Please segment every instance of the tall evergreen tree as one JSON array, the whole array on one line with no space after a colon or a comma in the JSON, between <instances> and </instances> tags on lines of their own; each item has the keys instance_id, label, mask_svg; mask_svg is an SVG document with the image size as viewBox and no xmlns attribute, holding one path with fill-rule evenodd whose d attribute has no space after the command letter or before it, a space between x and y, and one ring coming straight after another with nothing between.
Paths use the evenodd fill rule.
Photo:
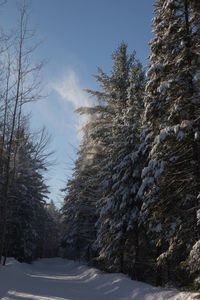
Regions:
<instances>
[{"instance_id":1,"label":"tall evergreen tree","mask_svg":"<svg viewBox=\"0 0 200 300\"><path fill-rule=\"evenodd\" d=\"M149 80L146 90L147 94L146 101L146 119L155 138L149 158L149 165L143 171L143 183L140 192L143 197L142 215L149 238L156 247L155 260L157 257L157 283L168 280L184 281L185 277L183 273L180 273L182 263L188 256L193 246L199 239L199 231L197 221L197 214L199 207L198 193L200 188L199 175L200 151L199 136L200 122L198 117L200 105L199 90L199 59L200 49L198 5L197 1L183 0L160 0L155 2L156 14L153 25L155 37L150 43L151 47L150 64L148 74Z\"/></svg>"},{"instance_id":2,"label":"tall evergreen tree","mask_svg":"<svg viewBox=\"0 0 200 300\"><path fill-rule=\"evenodd\" d=\"M82 114L88 114L92 116L88 124L84 129L89 128L87 135L85 134L79 158L76 164L76 173L73 179L69 183L69 193L66 197L66 200L70 198L72 202L66 201L66 207L68 211L66 218L73 229L68 224L68 232L69 242L73 244L71 237L76 227L80 237L80 231L77 227L78 222L75 219L74 214L69 211L72 207L77 215L81 211L80 204L84 200L83 194L88 188L88 179L81 180L80 171L85 165L84 157L91 153L91 148L86 147L82 147L84 143L90 147L92 142L92 160L90 167L87 163L87 175L91 183L96 177L98 195L95 199L95 204L97 208L97 236L92 248L97 249L98 257L98 263L103 264L104 268L132 273L135 266L133 262L138 254L138 231L137 218L139 209L135 197L140 185L140 175L143 163L139 162L139 156L143 155L144 147L144 143L140 145L141 141L140 136L142 128L143 101L145 85L145 77L140 62L135 59L135 53L128 55L127 50L127 45L122 43L113 54L113 67L110 75L106 74L98 67L99 75L95 76L96 80L100 83L101 91L96 91L86 90L89 94L97 98L99 104L89 108L81 108L76 111ZM91 164L95 169L96 175L91 170ZM77 205L73 205L79 198L83 200L77 202ZM94 186L89 185L91 190L94 192Z\"/></svg>"},{"instance_id":3,"label":"tall evergreen tree","mask_svg":"<svg viewBox=\"0 0 200 300\"><path fill-rule=\"evenodd\" d=\"M44 207L48 192L47 186L44 182L44 178L42 173L44 170L44 161L40 160L36 154L35 150L36 150L29 136L25 133L24 128L20 128L20 135L18 131L18 149L15 160L15 168L13 168L12 174L9 187L8 201L9 205L7 222L6 243L6 249L9 256L13 256L20 261L25 261L29 262L37 257L37 246L43 234L43 221L46 216Z\"/></svg>"},{"instance_id":4,"label":"tall evergreen tree","mask_svg":"<svg viewBox=\"0 0 200 300\"><path fill-rule=\"evenodd\" d=\"M98 161L98 150L90 136L91 122L92 118L84 127L84 133L78 154L79 156L75 163L73 178L68 181L66 189L65 189L67 193L64 200L64 204L62 209L63 217L63 230L61 244L64 249L64 256L75 259L82 259L90 261L92 258L94 250L92 244L96 237L95 223L96 221L96 204L99 193L97 180L98 166L97 159Z\"/></svg>"},{"instance_id":5,"label":"tall evergreen tree","mask_svg":"<svg viewBox=\"0 0 200 300\"><path fill-rule=\"evenodd\" d=\"M143 111L143 102L145 82L145 77L140 63L134 60L134 56L131 56L132 60L127 73L126 76L119 73L121 76L125 76L124 80L129 84L115 87L116 90L125 89L121 93L123 101L123 105L120 110L121 104L116 96L116 105L121 113L119 113L118 117L114 116L113 123L114 133L110 138L111 141L110 146L112 150L111 155L107 160L108 164L104 166L107 171L107 180L110 180L109 186L104 192L104 204L101 210L98 222L99 228L97 238L97 242L101 248L100 253L100 257L109 268L116 271L132 272L133 264L130 265L130 261L134 261L135 257L134 255L137 245L137 238L133 236L138 234L137 229L137 222L138 208L135 196L140 185L140 174L141 170L139 165L138 156L140 143L141 123L141 118ZM120 62L125 65L129 59L127 55L126 60ZM130 243L132 243L132 249L130 252ZM123 69L122 65L119 69ZM133 255L131 258L131 251Z\"/></svg>"},{"instance_id":6,"label":"tall evergreen tree","mask_svg":"<svg viewBox=\"0 0 200 300\"><path fill-rule=\"evenodd\" d=\"M106 74L98 67L99 75L95 76L96 79L100 84L102 91L96 91L86 90L89 94L97 98L99 104L89 108L85 107L76 110L82 114L89 114L91 117L84 129L85 133L79 154L75 169L74 178L68 183L68 192L65 205L67 213L66 217L73 228L73 231L68 224L68 237L70 238L75 232L78 239L84 234L80 232L84 227L81 221L81 213L86 206L88 199L90 204L94 201L94 208L97 207L97 216L98 220L97 225L97 240L93 245L94 249L98 248L101 252L100 256L108 251L106 247L113 247L106 240L111 233L107 228L108 223L106 213L112 187L117 179L117 167L120 161L132 151L134 137L132 131L133 130L134 118L138 118L139 111L142 107L142 95L144 91L144 75L140 63L135 61L134 54L127 55L127 45L122 43L113 54L113 68L110 76ZM133 101L138 102L138 108L132 109ZM126 135L129 135L129 142L126 141ZM132 93L135 93L135 101L132 97ZM126 151L122 148L126 146ZM72 209L74 213L68 211ZM125 162L124 164L124 173L125 171ZM71 238L70 240L71 244L73 243ZM121 159L119 156L121 151ZM121 194L123 193L121 188Z\"/></svg>"},{"instance_id":7,"label":"tall evergreen tree","mask_svg":"<svg viewBox=\"0 0 200 300\"><path fill-rule=\"evenodd\" d=\"M59 247L61 231L60 228L60 217L61 217L60 213L58 209L55 205L52 199L47 205L46 203L45 208L44 220L43 225L44 227L42 239L40 247L42 249L42 253L40 255L43 257L55 257L59 256Z\"/></svg>"}]
</instances>

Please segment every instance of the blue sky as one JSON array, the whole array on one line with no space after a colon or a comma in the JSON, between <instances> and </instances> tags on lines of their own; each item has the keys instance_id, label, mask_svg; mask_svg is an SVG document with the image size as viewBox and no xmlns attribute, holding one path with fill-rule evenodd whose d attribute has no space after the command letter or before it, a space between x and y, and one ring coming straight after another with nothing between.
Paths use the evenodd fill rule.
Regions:
<instances>
[{"instance_id":1,"label":"blue sky","mask_svg":"<svg viewBox=\"0 0 200 300\"><path fill-rule=\"evenodd\" d=\"M49 95L45 99L28 106L26 109L32 112L31 127L37 129L45 125L52 137L51 148L55 150L54 158L57 164L49 170L47 177L51 193L50 197L59 204L62 200L62 195L59 190L65 186L67 180L72 174L73 163L80 140L80 136L77 131L83 121L73 112L77 107L87 105L92 101L83 90L85 88L96 89L97 85L91 74L96 74L97 66L101 67L105 72L109 72L112 66L111 55L121 41L128 42L129 52L136 50L137 55L145 66L148 62L149 48L148 43L152 37L151 28L151 20L153 16L153 0L29 0L31 8L30 19L30 27L36 29L38 39L43 42L34 54L34 59L48 61L45 65L42 72L42 83L44 87L44 93ZM0 27L8 29L16 26L17 18L16 0L8 0L6 5L0 8Z\"/></svg>"}]
</instances>

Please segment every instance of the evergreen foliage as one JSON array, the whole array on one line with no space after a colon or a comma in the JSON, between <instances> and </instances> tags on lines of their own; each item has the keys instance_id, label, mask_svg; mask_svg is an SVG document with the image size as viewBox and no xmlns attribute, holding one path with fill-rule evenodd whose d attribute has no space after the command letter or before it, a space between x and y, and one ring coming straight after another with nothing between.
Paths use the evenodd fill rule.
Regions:
<instances>
[{"instance_id":1,"label":"evergreen foliage","mask_svg":"<svg viewBox=\"0 0 200 300\"><path fill-rule=\"evenodd\" d=\"M75 164L73 179L68 181L66 189L67 193L62 210L63 214L63 235L61 241L61 245L66 249L64 255L74 259L79 259L90 260L94 251L92 244L96 236L95 224L96 220L96 203L99 193L98 182L97 184L98 179L97 175L98 171L97 167L98 167L97 161L99 161L98 146L94 145L92 140L89 139L90 131L90 122L88 122L84 129L85 134L80 147L79 156Z\"/></svg>"},{"instance_id":2,"label":"evergreen foliage","mask_svg":"<svg viewBox=\"0 0 200 300\"><path fill-rule=\"evenodd\" d=\"M81 222L81 211L85 205L90 208L88 216L93 215L93 221L88 225L96 228L95 234L89 244L85 238L84 248L79 243L80 259L88 244L93 248L93 262L106 270L127 273L133 278L150 282L159 285L169 283L178 286L194 284L195 288L199 289L199 245L200 231L199 212L200 176L199 172L200 160L200 121L199 117L200 107L199 80L200 58L200 11L199 0L156 0L155 5L155 16L153 23L154 38L150 43L151 49L150 62L146 80L141 65L135 58L135 54L127 55L127 45L122 43L113 54L113 66L110 76L98 68L99 75L94 76L100 85L101 91L86 90L92 96L96 97L98 103L92 107L77 109L79 113L91 115L89 122L84 128L84 137L72 180L68 184L64 207L64 214L67 225L63 227L66 241L70 236L69 245L74 243L73 231ZM96 148L88 165L83 160L90 152L91 146ZM80 241L84 235L79 229L75 241ZM86 166L87 177L81 177L82 167ZM88 180L95 180L95 186L88 185ZM90 186L90 195L83 194Z\"/></svg>"},{"instance_id":3,"label":"evergreen foliage","mask_svg":"<svg viewBox=\"0 0 200 300\"><path fill-rule=\"evenodd\" d=\"M200 290L200 116L200 7L199 0L156 0L153 24L154 39L150 42L151 51L148 69L146 77L140 61L135 58L135 52L128 54L127 44L122 42L112 55L112 69L108 75L98 68L98 75L94 76L99 86L98 91L86 90L89 95L96 99L92 107L80 107L75 112L87 116L87 123L82 127L83 135L72 178L66 183L64 203L60 213L53 202L46 203L48 191L44 178L49 154L45 152L49 140L43 129L39 137L30 133L23 111L23 104L38 98L38 84L30 85L29 73L37 76L40 66L32 67L29 63L31 48L26 47L26 42L33 37L27 29L27 9L25 5L20 9L20 26L15 38L15 42L0 52L0 80L1 84L0 91L0 263L3 256L13 256L20 261L30 262L39 257L53 257L59 255L72 259L86 261L110 272L124 272L134 279L146 281L157 285L190 286ZM15 54L12 60L12 50Z\"/></svg>"},{"instance_id":4,"label":"evergreen foliage","mask_svg":"<svg viewBox=\"0 0 200 300\"><path fill-rule=\"evenodd\" d=\"M146 89L147 95L145 99L146 109L146 119L152 130L153 136L155 137L149 157L149 165L143 172L143 183L144 187L142 212L144 216L144 222L149 234L149 240L153 240L157 258L158 283L169 281L186 283L189 279L187 274L180 267L182 263L187 257L199 238L199 230L197 222L197 212L199 205L198 197L200 185L199 178L199 155L200 145L197 137L200 125L198 114L200 106L198 80L199 66L198 60L199 54L199 27L195 1L156 1L156 16L154 20L155 39L151 41L151 63L148 73L149 79ZM151 235L154 230L154 237Z\"/></svg>"},{"instance_id":5,"label":"evergreen foliage","mask_svg":"<svg viewBox=\"0 0 200 300\"><path fill-rule=\"evenodd\" d=\"M44 179L42 173L44 170L44 161L39 159L36 153L36 147L30 139L29 135L25 133L24 129L22 128L18 137L18 147L15 159L15 168L13 168L9 187L8 202L7 228L6 235L6 255L14 257L20 261L30 262L37 257L43 255L41 248L39 251L39 244L43 242L41 240L44 233L44 224L46 215L45 208L45 198L47 198L48 188L44 182Z\"/></svg>"},{"instance_id":6,"label":"evergreen foliage","mask_svg":"<svg viewBox=\"0 0 200 300\"><path fill-rule=\"evenodd\" d=\"M84 128L84 135L78 160L76 161L75 172L72 180L68 182L67 193L64 206L64 218L68 224L64 228L65 240L69 239L68 244L80 251L79 257L85 256L83 248L80 241L84 238L83 228L81 221L81 214L89 202L90 211L93 215L93 221L88 228L94 228L96 219L96 231L91 244L88 249L92 249L92 253L95 254L94 262L100 266L108 270L131 272L130 263L130 255L132 260L136 260L137 237L138 231L138 223L139 203L135 198L141 182L140 175L144 162L139 162L138 157L144 149L141 136L143 129L142 125L143 101L146 79L140 62L135 59L135 53L128 55L126 43L122 43L113 54L113 67L109 76L98 67L99 75L94 76L101 87L101 91L86 90L90 95L96 97L98 103L92 107L80 107L77 112L90 115L90 119ZM131 256L129 247L131 243L133 255ZM83 170L86 170L87 176L83 177ZM85 194L89 187L90 193ZM85 239L86 245L90 244ZM95 183L93 187L90 182ZM73 237L75 230L77 234Z\"/></svg>"}]
</instances>

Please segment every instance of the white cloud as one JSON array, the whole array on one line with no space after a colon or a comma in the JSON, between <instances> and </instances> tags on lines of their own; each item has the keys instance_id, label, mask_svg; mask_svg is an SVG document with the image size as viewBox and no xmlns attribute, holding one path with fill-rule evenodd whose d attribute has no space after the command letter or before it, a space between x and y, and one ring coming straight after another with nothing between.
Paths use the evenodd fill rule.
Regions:
<instances>
[{"instance_id":1,"label":"white cloud","mask_svg":"<svg viewBox=\"0 0 200 300\"><path fill-rule=\"evenodd\" d=\"M53 83L53 87L60 96L66 101L72 103L75 109L81 106L90 106L92 103L87 95L83 90L80 84L79 78L78 77L74 70L70 69L69 69L64 77L58 82L54 84Z\"/></svg>"},{"instance_id":2,"label":"white cloud","mask_svg":"<svg viewBox=\"0 0 200 300\"><path fill-rule=\"evenodd\" d=\"M74 70L72 69L68 69L65 76L55 83L51 85L53 89L57 92L60 97L59 101L60 105L65 112L69 114L69 108L70 110L69 104L71 103L73 107L73 110L83 106L92 106L92 101L89 97L86 92L84 92L82 87L81 86L78 76ZM83 125L88 120L88 116L84 115L74 115L75 125L75 126L78 132ZM79 131L78 138L80 141L81 136L80 132ZM70 112L73 113L73 111Z\"/></svg>"}]
</instances>

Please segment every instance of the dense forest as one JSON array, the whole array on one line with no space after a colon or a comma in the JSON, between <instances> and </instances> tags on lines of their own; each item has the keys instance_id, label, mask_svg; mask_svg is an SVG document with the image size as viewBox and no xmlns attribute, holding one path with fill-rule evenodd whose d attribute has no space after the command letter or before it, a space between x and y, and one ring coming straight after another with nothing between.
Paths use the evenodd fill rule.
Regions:
<instances>
[{"instance_id":1,"label":"dense forest","mask_svg":"<svg viewBox=\"0 0 200 300\"><path fill-rule=\"evenodd\" d=\"M95 77L100 87L98 91L86 90L98 103L91 107L80 107L76 113L89 115L89 120L83 128L84 134L74 169L73 178L66 184L66 196L62 210L63 218L63 229L61 245L64 249L64 255L69 258L86 260L104 270L111 272L122 272L128 274L131 278L148 282L158 285L171 284L178 286L193 285L200 288L200 218L199 202L200 182L200 116L200 2L192 0L160 0L155 2L155 16L153 23L154 39L150 42L151 52L147 74L134 53L128 54L127 45L123 42L112 55L113 66L110 74L106 74L99 68Z\"/></svg>"},{"instance_id":2,"label":"dense forest","mask_svg":"<svg viewBox=\"0 0 200 300\"><path fill-rule=\"evenodd\" d=\"M34 48L29 46L29 39L33 38L32 33L27 29L26 6L20 7L20 26L14 36L2 35L1 40L0 78L1 82L0 95L0 195L0 258L3 264L7 255L28 262L40 257L51 257L59 255L71 259L84 261L108 272L121 272L127 274L133 279L148 282L155 285L170 285L178 287L189 287L200 290L200 119L200 0L156 0L153 27L154 38L150 42L149 64L146 71L134 51L129 53L127 44L123 41L112 54L112 68L109 74L98 68L98 74L94 76L100 87L97 91L85 90L94 100L94 106L77 108L76 113L87 116L87 121L82 129L83 136L71 179L66 184L64 202L60 212L53 203L47 204L48 188L45 183L44 174L48 167L50 153L48 153L48 136L44 130L36 134L32 132L28 124L28 117L23 112L23 105L40 98L40 91L37 80L41 65L31 66L31 55Z\"/></svg>"}]
</instances>

